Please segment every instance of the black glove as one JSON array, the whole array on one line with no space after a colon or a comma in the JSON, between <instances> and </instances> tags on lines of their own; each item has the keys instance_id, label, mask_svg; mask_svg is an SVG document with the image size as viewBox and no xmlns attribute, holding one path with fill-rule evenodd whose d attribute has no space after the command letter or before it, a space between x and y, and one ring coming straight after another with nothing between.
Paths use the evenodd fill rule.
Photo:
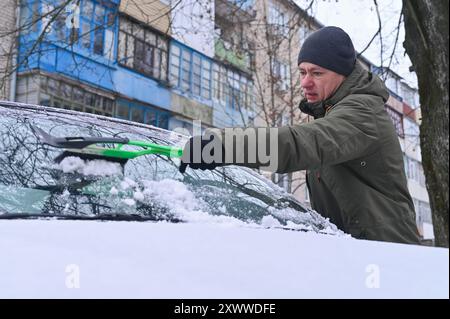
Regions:
<instances>
[{"instance_id":1,"label":"black glove","mask_svg":"<svg viewBox=\"0 0 450 319\"><path fill-rule=\"evenodd\" d=\"M223 166L225 161L225 152L221 139L215 135L208 136L210 137L202 136L194 136L189 139L184 148L179 171L183 174L188 166L193 169L212 170L219 166ZM220 153L215 154L216 151Z\"/></svg>"}]
</instances>

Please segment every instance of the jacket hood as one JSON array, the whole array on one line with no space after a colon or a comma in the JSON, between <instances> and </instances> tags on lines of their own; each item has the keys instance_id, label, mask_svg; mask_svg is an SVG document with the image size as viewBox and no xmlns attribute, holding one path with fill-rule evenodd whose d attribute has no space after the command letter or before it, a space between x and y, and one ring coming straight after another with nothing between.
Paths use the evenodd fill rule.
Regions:
<instances>
[{"instance_id":1,"label":"jacket hood","mask_svg":"<svg viewBox=\"0 0 450 319\"><path fill-rule=\"evenodd\" d=\"M364 69L359 62L356 62L355 67L351 74L346 79L332 96L326 100L314 103L308 103L306 99L303 99L300 103L299 107L302 112L317 118L323 117L326 113L326 109L335 105L348 95L355 94L360 94L380 96L385 103L389 97L389 93L381 79L376 75L371 72Z\"/></svg>"}]
</instances>

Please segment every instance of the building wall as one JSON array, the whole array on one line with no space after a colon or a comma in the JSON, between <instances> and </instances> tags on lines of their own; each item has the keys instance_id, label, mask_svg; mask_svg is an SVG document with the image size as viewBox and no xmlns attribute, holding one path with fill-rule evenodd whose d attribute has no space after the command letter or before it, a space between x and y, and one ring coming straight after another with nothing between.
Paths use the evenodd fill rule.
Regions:
<instances>
[{"instance_id":1,"label":"building wall","mask_svg":"<svg viewBox=\"0 0 450 319\"><path fill-rule=\"evenodd\" d=\"M196 101L177 94L173 92L171 96L171 101L172 111L183 115L191 119L200 120L203 124L208 126L212 126L213 121L212 116L213 118L213 109Z\"/></svg>"},{"instance_id":2,"label":"building wall","mask_svg":"<svg viewBox=\"0 0 450 319\"><path fill-rule=\"evenodd\" d=\"M209 46L209 52L214 46L213 41L207 42L201 34L190 34L189 42L182 43L161 32L161 27L146 18L154 10L167 17L171 15L160 8L162 4L169 6L168 2L163 3L159 1L142 2L143 7L136 6L137 1L121 2L114 0L103 2L92 0L93 6L91 10L97 12L97 7L103 6L105 28L97 28L99 23L96 16L90 20L84 14L90 10L84 7L90 3L83 1L76 20L80 22L75 32L81 37L72 45L68 45L69 28L63 23L59 28L51 28L41 43L34 45L45 25L40 23L20 36L20 51L22 82L26 81L26 74L33 70L39 70L56 76L60 75L83 85L108 92L115 96L118 112L113 114L133 120L142 119L147 108L156 107L159 111L167 111L178 119L169 122L172 127L177 123L184 124L200 119L205 127L214 126L223 127L233 125L242 125L242 118L248 117L245 113L237 112L213 97L213 70L218 64L209 56L194 48L202 38ZM28 84L26 90L20 92L22 101L39 102L39 97L33 96L33 91ZM207 23L196 21L203 33L213 34L214 22L210 16ZM91 30L99 29L103 34L85 37L86 23L91 25ZM27 12L27 19L31 20L36 8L36 0L30 0L33 5ZM198 6L186 1L183 5L192 6L202 13ZM224 74L235 74L227 67L223 67ZM179 48L178 57L171 53L175 46ZM45 6L38 6L38 14L42 14ZM161 117L166 124L166 113L162 112ZM195 91L200 82L201 92ZM29 55L29 48L34 48L34 52ZM154 64L159 61L159 70ZM118 14L118 8L124 11ZM142 15L136 14L142 10ZM180 26L183 20L177 22ZM200 80L195 82L198 75ZM96 45L101 45L99 50ZM106 45L108 39L108 51Z\"/></svg>"},{"instance_id":3,"label":"building wall","mask_svg":"<svg viewBox=\"0 0 450 319\"><path fill-rule=\"evenodd\" d=\"M256 104L260 109L264 109L269 112L286 108L286 101L294 100L292 104L298 104L301 98L299 89L298 76L298 68L296 67L297 55L300 45L299 28L293 24L297 20L294 13L286 6L284 1L275 0L255 1L256 17L249 30L248 36L254 44L255 48L255 64L254 73L255 81L261 84L255 88L255 96ZM276 5L286 16L285 21L292 23L284 29L278 24L273 24L266 19L269 14L269 5ZM287 81L276 81L277 74L274 69L279 62L287 69ZM286 82L288 85L285 90L279 83ZM265 121L266 114L261 114L262 119ZM271 83L274 83L273 88Z\"/></svg>"},{"instance_id":4,"label":"building wall","mask_svg":"<svg viewBox=\"0 0 450 319\"><path fill-rule=\"evenodd\" d=\"M407 112L404 117L404 124L405 136L403 140L404 144L404 150L405 169L408 180L408 188L413 199L416 213L416 220L418 225L419 231L424 239L430 239L434 238L432 226L431 212L429 208L429 197L425 182L425 178L421 162L420 133L419 125L417 121L413 120L417 115L411 116L411 112L410 107L404 108Z\"/></svg>"},{"instance_id":5,"label":"building wall","mask_svg":"<svg viewBox=\"0 0 450 319\"><path fill-rule=\"evenodd\" d=\"M121 83L125 88L117 87L122 93L147 102L152 98L151 103L169 110L177 117L170 121L170 126L174 128L178 125L190 127L192 120L201 120L205 127L211 126L224 127L241 123L241 114L223 105L213 97L213 66L216 67L215 62L211 59L214 55L214 2L208 1L200 1L184 0L180 2L172 2L173 7L170 12L162 11L161 15L165 14L170 20L170 30L168 68L168 76L167 83L155 83L151 85L143 79L141 75L135 72L127 73L115 71L113 77L115 83ZM146 25L150 24L144 19L129 10L123 13L134 15L132 16ZM119 9L124 10L123 3ZM199 93L195 90L200 86ZM200 80L195 83L196 78Z\"/></svg>"},{"instance_id":6,"label":"building wall","mask_svg":"<svg viewBox=\"0 0 450 319\"><path fill-rule=\"evenodd\" d=\"M16 37L14 34L9 34L16 29L16 16L17 0L2 0L2 9L0 12L0 27L1 25L0 34L0 100L10 100L10 86L12 67L11 69L12 58L16 49L15 45Z\"/></svg>"},{"instance_id":7,"label":"building wall","mask_svg":"<svg viewBox=\"0 0 450 319\"><path fill-rule=\"evenodd\" d=\"M419 127L420 119L420 108L418 104L417 90L411 88L402 82L398 75L394 74L390 74L387 68L384 72L388 72L386 84L390 92L390 96L386 104L390 115L396 128L400 144L404 157L405 172L407 179L407 186L414 203L416 215L416 220L420 235L425 241L433 238L431 214L429 207L429 198L425 183L425 178L421 161L420 138L420 131ZM414 103L413 106L406 102ZM406 95L406 100L402 95Z\"/></svg>"}]
</instances>

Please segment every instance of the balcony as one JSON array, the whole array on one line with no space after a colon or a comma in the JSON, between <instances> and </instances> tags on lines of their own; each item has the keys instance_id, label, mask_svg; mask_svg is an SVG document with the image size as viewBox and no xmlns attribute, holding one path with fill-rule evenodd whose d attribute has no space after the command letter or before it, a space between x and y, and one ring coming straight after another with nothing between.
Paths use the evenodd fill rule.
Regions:
<instances>
[{"instance_id":1,"label":"balcony","mask_svg":"<svg viewBox=\"0 0 450 319\"><path fill-rule=\"evenodd\" d=\"M240 52L236 52L229 43L220 38L215 38L215 55L217 59L227 62L232 65L248 73L251 73L251 62L250 53L245 51Z\"/></svg>"},{"instance_id":2,"label":"balcony","mask_svg":"<svg viewBox=\"0 0 450 319\"><path fill-rule=\"evenodd\" d=\"M403 115L409 118L415 122L417 121L416 116L416 114L415 109L414 109L408 104L404 102L403 103Z\"/></svg>"},{"instance_id":3,"label":"balcony","mask_svg":"<svg viewBox=\"0 0 450 319\"><path fill-rule=\"evenodd\" d=\"M390 89L388 87L389 94L398 100L398 101L403 102L403 98L401 96L394 92Z\"/></svg>"},{"instance_id":4,"label":"balcony","mask_svg":"<svg viewBox=\"0 0 450 319\"><path fill-rule=\"evenodd\" d=\"M238 23L249 22L255 19L256 15L256 11L254 8L254 0L215 0L215 15L228 20L233 23Z\"/></svg>"}]
</instances>

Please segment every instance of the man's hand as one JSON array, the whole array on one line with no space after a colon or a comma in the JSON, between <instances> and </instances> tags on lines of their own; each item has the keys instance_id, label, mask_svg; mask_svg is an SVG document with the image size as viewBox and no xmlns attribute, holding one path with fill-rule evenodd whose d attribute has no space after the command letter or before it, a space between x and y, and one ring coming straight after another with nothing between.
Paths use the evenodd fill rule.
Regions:
<instances>
[{"instance_id":1,"label":"man's hand","mask_svg":"<svg viewBox=\"0 0 450 319\"><path fill-rule=\"evenodd\" d=\"M179 171L183 174L188 166L193 169L212 170L219 166L223 166L225 157L224 147L220 138L215 135L208 136L210 137L202 136L194 136L189 139L184 148Z\"/></svg>"}]
</instances>

